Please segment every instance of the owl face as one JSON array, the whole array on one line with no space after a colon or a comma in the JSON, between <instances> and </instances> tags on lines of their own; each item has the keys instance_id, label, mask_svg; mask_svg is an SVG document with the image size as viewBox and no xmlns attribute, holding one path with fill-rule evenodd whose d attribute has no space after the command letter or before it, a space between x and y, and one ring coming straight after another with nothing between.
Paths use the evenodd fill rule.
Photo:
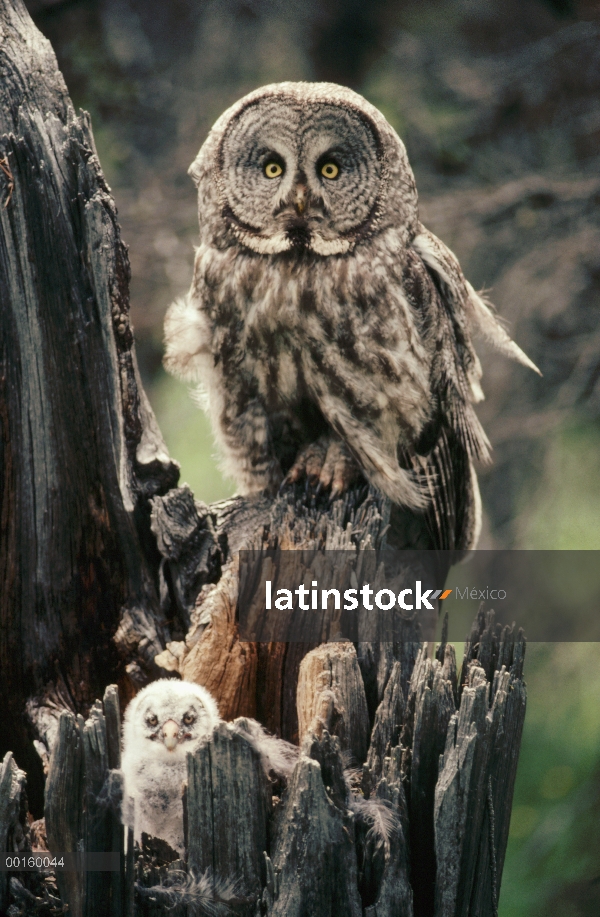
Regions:
<instances>
[{"instance_id":1,"label":"owl face","mask_svg":"<svg viewBox=\"0 0 600 917\"><path fill-rule=\"evenodd\" d=\"M327 103L313 102L301 105L291 98L277 97L254 101L242 110L232 122L223 139L219 153L219 177L227 215L242 241L251 248L272 253L294 248L305 248L324 253L342 252L349 249L356 234L366 232L375 218L381 187L383 149L373 123L357 112Z\"/></svg>"},{"instance_id":2,"label":"owl face","mask_svg":"<svg viewBox=\"0 0 600 917\"><path fill-rule=\"evenodd\" d=\"M323 256L346 254L380 228L390 207L390 179L400 178L394 186L402 195L401 213L392 205L395 222L409 204L407 224L416 219L416 191L402 142L381 114L363 98L343 87L322 83L283 83L258 90L240 101L220 118L190 171L199 186L201 229L213 216L212 199L219 203L219 229L224 225L237 242L258 253L270 255L286 252L311 252Z\"/></svg>"},{"instance_id":3,"label":"owl face","mask_svg":"<svg viewBox=\"0 0 600 917\"><path fill-rule=\"evenodd\" d=\"M123 732L124 751L135 750L135 755L141 759L148 756L158 758L166 763L175 763L185 759L186 753L193 750L198 741L211 733L219 721L218 711L214 699L203 687L194 684L170 679L161 679L145 687L128 706L125 716Z\"/></svg>"}]
</instances>

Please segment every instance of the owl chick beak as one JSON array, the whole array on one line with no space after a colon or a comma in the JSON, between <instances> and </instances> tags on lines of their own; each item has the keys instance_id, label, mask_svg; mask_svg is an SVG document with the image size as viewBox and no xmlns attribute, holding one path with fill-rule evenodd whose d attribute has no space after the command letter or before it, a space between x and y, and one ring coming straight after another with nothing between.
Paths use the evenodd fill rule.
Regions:
<instances>
[{"instance_id":1,"label":"owl chick beak","mask_svg":"<svg viewBox=\"0 0 600 917\"><path fill-rule=\"evenodd\" d=\"M179 741L179 725L174 720L170 719L164 723L162 729L162 738L165 746L171 753L175 749Z\"/></svg>"}]
</instances>

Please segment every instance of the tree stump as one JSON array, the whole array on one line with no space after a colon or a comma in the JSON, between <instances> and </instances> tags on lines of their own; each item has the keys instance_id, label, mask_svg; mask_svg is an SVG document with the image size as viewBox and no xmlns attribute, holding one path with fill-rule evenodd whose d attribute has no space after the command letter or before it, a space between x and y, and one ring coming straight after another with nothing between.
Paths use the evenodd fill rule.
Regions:
<instances>
[{"instance_id":1,"label":"tree stump","mask_svg":"<svg viewBox=\"0 0 600 917\"><path fill-rule=\"evenodd\" d=\"M26 778L26 774L18 768L11 753L7 752L0 767L0 852L18 850L19 846L18 838L15 845L15 833L19 833L21 826L19 819L22 807L22 797L24 793ZM0 872L0 908L3 913L8 906L7 872Z\"/></svg>"},{"instance_id":2,"label":"tree stump","mask_svg":"<svg viewBox=\"0 0 600 917\"><path fill-rule=\"evenodd\" d=\"M364 686L354 646L349 643L323 645L307 654L302 661L299 672L298 691L299 741L302 742L316 718L329 723L329 732L339 737L342 748L356 761L361 763L366 759L369 734L369 720Z\"/></svg>"},{"instance_id":3,"label":"tree stump","mask_svg":"<svg viewBox=\"0 0 600 917\"><path fill-rule=\"evenodd\" d=\"M217 876L227 878L235 877L241 882L247 895L258 897L264 884L264 854L267 848L267 828L271 807L270 787L257 754L245 739L223 723L216 729L211 741L188 757L188 786L186 794L189 868L197 874L209 871Z\"/></svg>"}]
</instances>

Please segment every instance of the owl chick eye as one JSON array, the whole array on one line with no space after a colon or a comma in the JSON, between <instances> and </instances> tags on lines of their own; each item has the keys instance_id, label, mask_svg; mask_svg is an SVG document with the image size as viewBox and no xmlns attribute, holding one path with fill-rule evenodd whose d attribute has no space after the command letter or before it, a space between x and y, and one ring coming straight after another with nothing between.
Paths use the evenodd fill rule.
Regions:
<instances>
[{"instance_id":1,"label":"owl chick eye","mask_svg":"<svg viewBox=\"0 0 600 917\"><path fill-rule=\"evenodd\" d=\"M151 727L156 727L158 724L158 718L156 715L152 715L147 718L147 724Z\"/></svg>"},{"instance_id":2,"label":"owl chick eye","mask_svg":"<svg viewBox=\"0 0 600 917\"><path fill-rule=\"evenodd\" d=\"M282 176L284 170L282 165L276 161L270 161L265 164L264 169L264 173L267 178L272 179Z\"/></svg>"},{"instance_id":3,"label":"owl chick eye","mask_svg":"<svg viewBox=\"0 0 600 917\"><path fill-rule=\"evenodd\" d=\"M195 718L194 714L190 713L186 713L183 718L183 722L185 725L189 725L193 724L196 718Z\"/></svg>"},{"instance_id":4,"label":"owl chick eye","mask_svg":"<svg viewBox=\"0 0 600 917\"><path fill-rule=\"evenodd\" d=\"M336 179L338 177L340 170L337 164L330 161L323 164L320 169L321 175L325 178L332 180Z\"/></svg>"}]
</instances>

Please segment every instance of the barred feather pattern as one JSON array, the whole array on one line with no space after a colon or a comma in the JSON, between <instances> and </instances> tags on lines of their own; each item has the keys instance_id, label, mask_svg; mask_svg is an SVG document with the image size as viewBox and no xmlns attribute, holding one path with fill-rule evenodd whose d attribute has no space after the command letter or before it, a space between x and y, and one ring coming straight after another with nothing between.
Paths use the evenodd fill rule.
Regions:
<instances>
[{"instance_id":1,"label":"barred feather pattern","mask_svg":"<svg viewBox=\"0 0 600 917\"><path fill-rule=\"evenodd\" d=\"M168 882L160 885L147 887L136 883L136 890L141 897L156 903L167 909L172 909L178 906L187 906L196 914L208 917L225 917L238 912L239 906L248 903L249 899L245 896L243 881L239 878L224 878L215 876L209 868L198 877L183 871L174 870L170 872Z\"/></svg>"},{"instance_id":2,"label":"barred feather pattern","mask_svg":"<svg viewBox=\"0 0 600 917\"><path fill-rule=\"evenodd\" d=\"M200 236L190 293L171 307L165 321L166 368L201 387L224 460L224 470L245 494L278 487L303 449L323 436L342 443L364 476L396 504L422 516L423 524L435 528L441 507L451 499L458 502L452 513L457 523L433 535L435 547L472 547L478 529L473 460L488 460L490 446L472 405L482 397L481 368L472 341L473 330L483 334L506 355L534 367L465 279L454 254L419 222L416 187L403 143L379 111L351 90L328 83L281 83L255 91L221 115L189 171L198 185ZM336 180L324 179L323 163L334 163ZM267 163L275 164L276 179L267 178Z\"/></svg>"}]
</instances>

